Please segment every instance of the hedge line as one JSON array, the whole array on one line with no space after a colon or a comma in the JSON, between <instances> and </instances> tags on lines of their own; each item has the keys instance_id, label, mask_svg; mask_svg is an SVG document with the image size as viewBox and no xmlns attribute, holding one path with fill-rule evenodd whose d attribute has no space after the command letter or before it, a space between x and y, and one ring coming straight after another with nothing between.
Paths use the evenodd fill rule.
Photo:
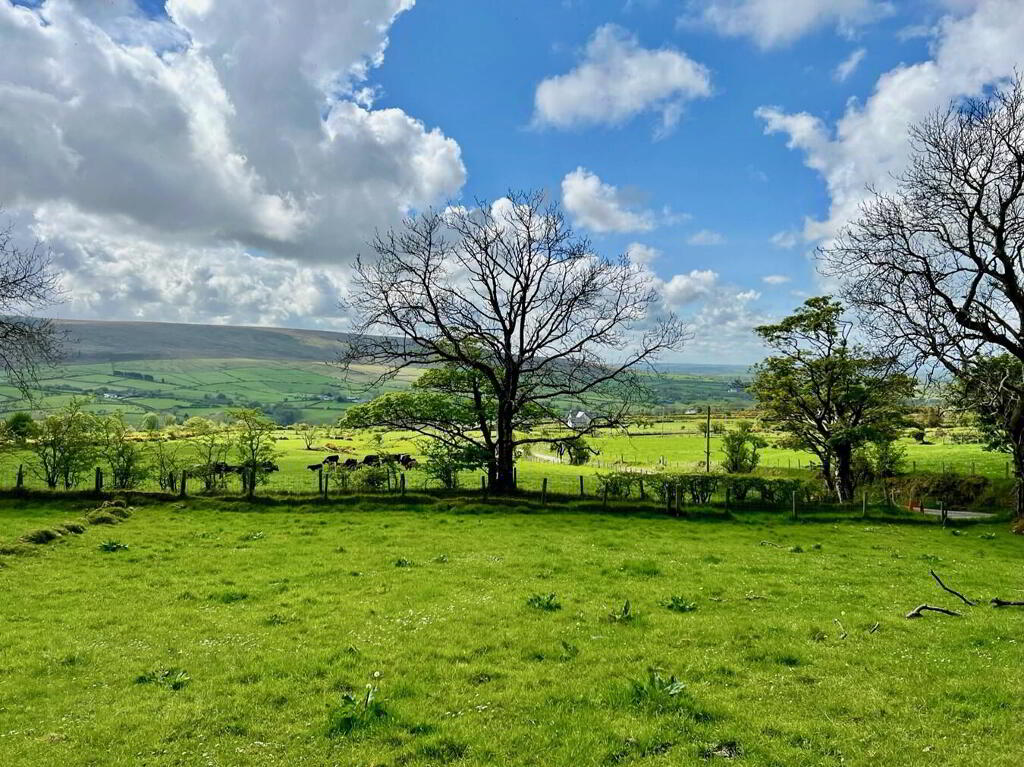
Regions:
<instances>
[{"instance_id":1,"label":"hedge line","mask_svg":"<svg viewBox=\"0 0 1024 767\"><path fill-rule=\"evenodd\" d=\"M611 472L597 475L600 492L606 492L611 498L655 497L665 502L676 499L696 505L708 504L716 494L728 495L729 500L740 502L747 500L755 493L762 504L771 505L780 505L791 502L794 492L799 502L805 502L821 494L820 483L806 479L770 477L751 475L703 473L670 473L642 474L631 472Z\"/></svg>"}]
</instances>

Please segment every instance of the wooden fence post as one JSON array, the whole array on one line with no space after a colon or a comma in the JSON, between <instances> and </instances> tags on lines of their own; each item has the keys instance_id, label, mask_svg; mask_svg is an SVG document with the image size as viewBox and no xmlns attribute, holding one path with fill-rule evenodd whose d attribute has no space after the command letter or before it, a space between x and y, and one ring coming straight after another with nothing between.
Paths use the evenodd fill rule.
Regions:
<instances>
[{"instance_id":1,"label":"wooden fence post","mask_svg":"<svg viewBox=\"0 0 1024 767\"><path fill-rule=\"evenodd\" d=\"M179 489L179 496L183 498L186 497L187 491L187 470L182 469L181 474L181 479Z\"/></svg>"},{"instance_id":2,"label":"wooden fence post","mask_svg":"<svg viewBox=\"0 0 1024 767\"><path fill-rule=\"evenodd\" d=\"M940 517L941 527L944 528L947 526L947 513L944 500L940 502Z\"/></svg>"},{"instance_id":3,"label":"wooden fence post","mask_svg":"<svg viewBox=\"0 0 1024 767\"><path fill-rule=\"evenodd\" d=\"M323 491L324 480L323 469L322 464L318 471L318 495L322 495Z\"/></svg>"},{"instance_id":4,"label":"wooden fence post","mask_svg":"<svg viewBox=\"0 0 1024 767\"><path fill-rule=\"evenodd\" d=\"M95 492L98 494L102 492L103 488L103 475L101 467L96 467L95 472Z\"/></svg>"},{"instance_id":5,"label":"wooden fence post","mask_svg":"<svg viewBox=\"0 0 1024 767\"><path fill-rule=\"evenodd\" d=\"M16 486L19 490L23 488L24 484L24 476L23 465L19 465L19 466L16 478Z\"/></svg>"},{"instance_id":6,"label":"wooden fence post","mask_svg":"<svg viewBox=\"0 0 1024 767\"><path fill-rule=\"evenodd\" d=\"M486 486L486 477L482 474L480 478L481 491L486 494L487 487Z\"/></svg>"},{"instance_id":7,"label":"wooden fence post","mask_svg":"<svg viewBox=\"0 0 1024 767\"><path fill-rule=\"evenodd\" d=\"M542 480L542 505L546 505L547 501L547 492L548 480L545 476Z\"/></svg>"},{"instance_id":8,"label":"wooden fence post","mask_svg":"<svg viewBox=\"0 0 1024 767\"><path fill-rule=\"evenodd\" d=\"M584 489L584 476L580 474L579 479L580 497L583 498L585 494Z\"/></svg>"},{"instance_id":9,"label":"wooden fence post","mask_svg":"<svg viewBox=\"0 0 1024 767\"><path fill-rule=\"evenodd\" d=\"M671 485L668 482L663 484L666 501L666 512L671 513L672 509L672 499L671 495L672 489Z\"/></svg>"},{"instance_id":10,"label":"wooden fence post","mask_svg":"<svg viewBox=\"0 0 1024 767\"><path fill-rule=\"evenodd\" d=\"M608 494L609 490L607 482L603 489L603 507L607 509L608 503Z\"/></svg>"},{"instance_id":11,"label":"wooden fence post","mask_svg":"<svg viewBox=\"0 0 1024 767\"><path fill-rule=\"evenodd\" d=\"M793 519L798 519L797 504L796 492L794 489L792 492L792 513Z\"/></svg>"},{"instance_id":12,"label":"wooden fence post","mask_svg":"<svg viewBox=\"0 0 1024 767\"><path fill-rule=\"evenodd\" d=\"M402 496L404 497L406 493L406 477L404 471L400 476L400 491Z\"/></svg>"},{"instance_id":13,"label":"wooden fence post","mask_svg":"<svg viewBox=\"0 0 1024 767\"><path fill-rule=\"evenodd\" d=\"M639 481L639 491L641 500L645 500L646 498L644 485L642 476Z\"/></svg>"},{"instance_id":14,"label":"wooden fence post","mask_svg":"<svg viewBox=\"0 0 1024 767\"><path fill-rule=\"evenodd\" d=\"M862 494L862 518L866 518L867 500L867 492L865 489Z\"/></svg>"}]
</instances>

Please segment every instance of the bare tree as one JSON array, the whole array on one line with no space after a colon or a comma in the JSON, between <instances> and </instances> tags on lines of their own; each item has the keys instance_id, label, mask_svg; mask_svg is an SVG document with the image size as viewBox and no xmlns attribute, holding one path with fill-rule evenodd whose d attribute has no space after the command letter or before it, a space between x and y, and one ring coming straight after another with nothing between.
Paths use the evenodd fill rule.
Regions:
<instances>
[{"instance_id":1,"label":"bare tree","mask_svg":"<svg viewBox=\"0 0 1024 767\"><path fill-rule=\"evenodd\" d=\"M1024 478L1024 366L1003 366L1008 375L992 376L979 364L988 357L1005 354L1024 362L1024 85L1019 77L985 97L957 103L911 128L912 159L893 194L875 193L833 245L821 251L825 270L843 281L845 300L859 311L867 332L910 364L932 366L975 383L975 395L1001 410L1014 458L1018 483ZM1018 514L1024 516L1024 493L1018 492Z\"/></svg>"},{"instance_id":2,"label":"bare tree","mask_svg":"<svg viewBox=\"0 0 1024 767\"><path fill-rule=\"evenodd\" d=\"M449 371L435 389L460 396L463 422L447 426L434 407L420 432L451 443L471 429L475 432L474 444L483 451L492 487L499 492L513 490L515 454L526 445L557 442L559 437L531 432L540 422L562 421L568 407L590 408L591 420L568 438L622 422L631 405L646 395L642 371L667 351L682 346L687 328L673 316L655 316L659 297L648 273L624 257L613 261L594 254L590 242L574 233L556 204L548 204L541 193L514 193L492 205L434 211L406 220L401 228L379 236L371 243L377 259L357 262L348 307L357 318L356 336L343 355L343 363L370 362L388 366L382 381L413 365L429 365ZM417 427L416 414L409 414L403 426Z\"/></svg>"},{"instance_id":3,"label":"bare tree","mask_svg":"<svg viewBox=\"0 0 1024 767\"><path fill-rule=\"evenodd\" d=\"M41 365L53 364L60 359L62 350L62 337L50 320L26 316L27 313L51 306L59 295L59 283L57 275L52 271L50 254L38 242L26 250L15 243L12 224L0 228L0 369L14 385L27 395Z\"/></svg>"}]
</instances>

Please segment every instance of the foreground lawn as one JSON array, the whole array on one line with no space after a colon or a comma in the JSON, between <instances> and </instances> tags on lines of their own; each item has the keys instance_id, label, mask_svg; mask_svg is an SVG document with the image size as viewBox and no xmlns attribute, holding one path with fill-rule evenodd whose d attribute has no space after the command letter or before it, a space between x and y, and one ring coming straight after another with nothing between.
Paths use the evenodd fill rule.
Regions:
<instances>
[{"instance_id":1,"label":"foreground lawn","mask_svg":"<svg viewBox=\"0 0 1024 767\"><path fill-rule=\"evenodd\" d=\"M1006 523L965 527L958 536L933 524L876 519L791 521L781 516L745 515L736 519L680 519L575 508L559 511L412 498L404 508L393 499L326 506L258 506L201 500L144 507L118 526L90 526L84 534L0 558L0 765L612 765L1020 765L1023 609L970 608L938 589L927 572L933 567L952 587L978 598L1024 599L1023 541L1005 532ZM0 502L0 538L76 517L88 504L52 506ZM906 611L924 602L963 611L965 617L905 620ZM98 545L110 539L129 548L107 553ZM364 706L367 684L376 688L374 702ZM343 707L346 693L360 703ZM678 611L662 606L675 596Z\"/></svg>"}]
</instances>

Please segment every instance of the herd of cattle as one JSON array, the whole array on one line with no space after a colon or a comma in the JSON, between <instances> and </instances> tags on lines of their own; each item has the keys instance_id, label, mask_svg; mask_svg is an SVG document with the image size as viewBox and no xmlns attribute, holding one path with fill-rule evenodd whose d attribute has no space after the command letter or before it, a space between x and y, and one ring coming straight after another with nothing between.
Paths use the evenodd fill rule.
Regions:
<instances>
[{"instance_id":1,"label":"herd of cattle","mask_svg":"<svg viewBox=\"0 0 1024 767\"><path fill-rule=\"evenodd\" d=\"M242 474L246 471L247 467L228 464L224 462L216 462L209 465L209 472L218 477L224 477L230 474ZM264 473L270 473L279 471L278 465L270 461L265 461L258 465L259 470ZM193 472L197 474L203 473L206 468L205 466L197 466L193 468Z\"/></svg>"},{"instance_id":2,"label":"herd of cattle","mask_svg":"<svg viewBox=\"0 0 1024 767\"><path fill-rule=\"evenodd\" d=\"M365 456L361 461L351 458L341 461L340 455L327 455L321 463L312 464L307 466L310 471L346 469L354 469L360 466L380 466L386 463L396 463L408 471L417 465L417 460L408 454L398 454L380 455L374 454Z\"/></svg>"}]
</instances>

